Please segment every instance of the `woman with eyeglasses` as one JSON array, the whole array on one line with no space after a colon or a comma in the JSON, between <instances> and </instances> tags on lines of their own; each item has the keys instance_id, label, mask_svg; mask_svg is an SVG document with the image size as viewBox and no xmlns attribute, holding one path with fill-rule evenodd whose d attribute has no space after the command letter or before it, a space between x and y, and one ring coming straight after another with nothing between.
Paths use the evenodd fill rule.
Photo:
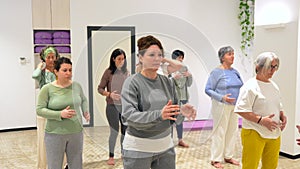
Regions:
<instances>
[{"instance_id":1,"label":"woman with eyeglasses","mask_svg":"<svg viewBox=\"0 0 300 169\"><path fill-rule=\"evenodd\" d=\"M258 168L259 163L261 160L262 168L277 169L280 147L280 143L281 131L286 127L287 119L284 113L279 89L275 82L271 80L274 74L278 70L279 64L279 58L275 53L269 52L264 52L258 56L255 62L255 66L256 76L253 78L248 80L241 89L234 111L243 117L243 121L241 135L242 144L243 148L242 153L242 169L249 169Z\"/></svg>"}]
</instances>

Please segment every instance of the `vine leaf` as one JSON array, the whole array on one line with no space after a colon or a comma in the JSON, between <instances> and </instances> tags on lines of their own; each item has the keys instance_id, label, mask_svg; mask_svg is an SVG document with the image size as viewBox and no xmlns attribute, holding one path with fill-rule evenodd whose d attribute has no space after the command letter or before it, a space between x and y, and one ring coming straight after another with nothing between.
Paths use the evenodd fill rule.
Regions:
<instances>
[{"instance_id":1,"label":"vine leaf","mask_svg":"<svg viewBox=\"0 0 300 169\"><path fill-rule=\"evenodd\" d=\"M252 43L254 38L254 1L256 0L240 0L239 7L240 12L239 13L238 18L240 21L241 31L241 42L240 46L242 53L246 56L248 56L248 52L251 47L252 47Z\"/></svg>"}]
</instances>

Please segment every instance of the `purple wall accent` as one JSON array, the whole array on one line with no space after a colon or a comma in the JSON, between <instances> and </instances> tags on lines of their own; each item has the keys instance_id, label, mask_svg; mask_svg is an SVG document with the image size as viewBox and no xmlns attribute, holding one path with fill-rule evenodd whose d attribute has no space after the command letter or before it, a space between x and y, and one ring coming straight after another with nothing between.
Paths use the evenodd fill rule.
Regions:
<instances>
[{"instance_id":1,"label":"purple wall accent","mask_svg":"<svg viewBox=\"0 0 300 169\"><path fill-rule=\"evenodd\" d=\"M194 121L190 121L192 122L186 121L183 122L183 126L184 130L197 130L208 129L212 129L213 127L213 121L211 120L198 120ZM239 118L239 128L241 128L242 124L242 118Z\"/></svg>"}]
</instances>

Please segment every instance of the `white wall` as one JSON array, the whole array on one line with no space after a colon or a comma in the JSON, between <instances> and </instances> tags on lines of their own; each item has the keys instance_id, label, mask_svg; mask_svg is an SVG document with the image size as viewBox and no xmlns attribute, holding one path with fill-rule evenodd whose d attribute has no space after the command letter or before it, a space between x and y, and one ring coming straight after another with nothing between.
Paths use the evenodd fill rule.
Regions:
<instances>
[{"instance_id":1,"label":"white wall","mask_svg":"<svg viewBox=\"0 0 300 169\"><path fill-rule=\"evenodd\" d=\"M72 57L76 67L74 75L75 79L81 82L87 94L88 92L87 55L87 39L86 34L87 26L136 26L137 39L142 36L151 34L159 38L162 42L167 54L170 53L175 49L182 49L186 54L186 58L185 62L189 67L194 77L194 83L190 89L191 97L190 102L194 104L198 110L198 114L197 119L205 119L210 118L210 98L204 94L204 88L209 72L220 63L217 57L217 50L224 45L232 45L236 50L236 55L235 66L240 72L245 81L252 76L252 68L247 68L252 59L241 56L239 48L240 40L240 31L239 22L237 18L238 12L238 5L235 1L227 0L223 1L215 0L207 1L203 0L195 1L190 0L184 1L177 1L169 0L161 1L157 0L147 1L141 1L135 0L129 1L106 1L88 0L83 3L79 0L72 0L70 3L71 9ZM95 125L105 125L106 120L104 115L105 107L104 96L101 100L97 99L102 105L102 109L97 111L101 114L95 112ZM117 9L116 4L117 2L119 7ZM94 95L98 95L95 91Z\"/></svg>"},{"instance_id":2,"label":"white wall","mask_svg":"<svg viewBox=\"0 0 300 169\"><path fill-rule=\"evenodd\" d=\"M0 103L1 107L0 114L0 130L13 128L36 127L35 96L34 81L31 77L33 69L33 44L32 19L31 0L2 0L0 3L0 18L1 22L0 31L0 42L1 60L0 65L1 79L0 88L1 98ZM19 63L19 57L26 57L29 63L23 64L23 65Z\"/></svg>"},{"instance_id":3,"label":"white wall","mask_svg":"<svg viewBox=\"0 0 300 169\"><path fill-rule=\"evenodd\" d=\"M298 49L299 50L298 42L299 43L298 37L299 31L299 8L300 2L297 0L257 0L255 7L255 17L259 25L255 27L255 38L254 42L255 46L254 51L254 56L256 56L260 53L266 51L274 51L280 58L280 66L278 72L274 75L273 80L278 84L280 88L285 112L288 118L288 122L286 128L283 133L282 136L281 152L283 152L292 155L296 155L300 154L300 147L296 143L296 138L300 137L295 127L296 124L300 124L299 107L299 67L300 65ZM289 16L286 20L290 23L285 23L285 27L277 27L271 28L265 24L268 20L265 22L261 19L269 14L267 9L279 3L281 8L286 9ZM280 13L280 9L276 9L270 16L274 18L274 14L278 14L284 16L285 14Z\"/></svg>"},{"instance_id":4,"label":"white wall","mask_svg":"<svg viewBox=\"0 0 300 169\"><path fill-rule=\"evenodd\" d=\"M70 4L71 12L72 56L75 68L74 79L80 81L88 94L87 55L87 47L86 26L90 25L103 26L136 26L137 38L146 34L153 34L161 39L167 52L171 52L175 48L183 49L186 53L186 63L190 68L195 78L192 88L192 101L198 108L198 118L209 118L210 101L203 91L206 79L211 69L219 64L216 53L219 47L225 45L232 45L235 49L236 60L234 65L240 72L245 82L253 74L252 59L241 56L239 48L240 33L238 21L236 17L238 13L238 3L230 0L221 1L217 0L207 1L203 0L195 1L191 0L181 1L167 0L163 1L155 0L146 2L137 0L127 1L107 1L87 0L83 3L79 0L72 0ZM36 126L35 119L35 95L34 82L31 78L34 57L33 52L33 44L31 8L31 0L20 1L14 0L1 0L0 7L1 26L0 31L0 45L2 62L0 62L0 70L2 74L0 86L1 94L0 130L4 129L30 127ZM299 107L300 89L300 62L299 58L300 54L299 17L299 0L256 0L255 14L260 14L268 3L284 2L291 13L290 23L286 24L286 28L266 30L263 26L256 26L255 47L254 56L263 51L268 50L275 51L281 58L280 69L273 78L280 85L284 104L288 119L287 129L283 133L283 142L281 151L294 155L300 153L299 147L295 143L295 139L300 137L295 129L295 125L300 123ZM19 56L25 56L29 63L25 64L19 64ZM105 117L102 113L102 117L98 115L98 119ZM104 112L105 102L102 103ZM117 2L122 8L116 6ZM107 119L102 119L103 123Z\"/></svg>"}]
</instances>

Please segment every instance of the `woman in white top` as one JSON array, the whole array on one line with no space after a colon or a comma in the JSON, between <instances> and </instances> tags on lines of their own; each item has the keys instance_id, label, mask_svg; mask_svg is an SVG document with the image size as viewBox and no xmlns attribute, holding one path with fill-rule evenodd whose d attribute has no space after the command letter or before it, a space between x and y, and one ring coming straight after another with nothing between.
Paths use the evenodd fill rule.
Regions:
<instances>
[{"instance_id":1,"label":"woman in white top","mask_svg":"<svg viewBox=\"0 0 300 169\"><path fill-rule=\"evenodd\" d=\"M241 136L243 148L242 155L242 169L257 169L261 159L262 168L275 169L277 168L280 146L280 141L281 131L285 128L287 120L285 115L284 115L279 88L271 79L274 73L278 70L279 64L279 59L277 55L271 52L264 52L258 56L255 62L256 68L256 76L253 78L248 80L241 89L239 95L234 111L243 117Z\"/></svg>"}]
</instances>

